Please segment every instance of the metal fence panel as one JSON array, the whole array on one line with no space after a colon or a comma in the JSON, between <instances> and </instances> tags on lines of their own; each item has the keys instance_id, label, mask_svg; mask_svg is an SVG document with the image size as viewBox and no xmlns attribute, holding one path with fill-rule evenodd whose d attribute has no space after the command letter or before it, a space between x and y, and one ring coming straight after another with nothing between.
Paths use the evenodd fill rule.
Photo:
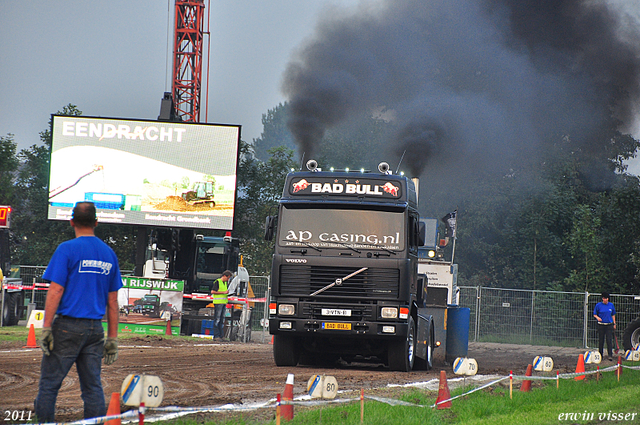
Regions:
<instances>
[{"instance_id":1,"label":"metal fence panel","mask_svg":"<svg viewBox=\"0 0 640 425\"><path fill-rule=\"evenodd\" d=\"M262 336L261 339L264 340L268 326L267 319L268 321L268 313L267 309L269 297L268 296L270 277L268 276L250 276L250 283L255 299L264 299L264 302L257 301L253 303L250 326L251 326L252 331L260 331Z\"/></svg>"}]
</instances>

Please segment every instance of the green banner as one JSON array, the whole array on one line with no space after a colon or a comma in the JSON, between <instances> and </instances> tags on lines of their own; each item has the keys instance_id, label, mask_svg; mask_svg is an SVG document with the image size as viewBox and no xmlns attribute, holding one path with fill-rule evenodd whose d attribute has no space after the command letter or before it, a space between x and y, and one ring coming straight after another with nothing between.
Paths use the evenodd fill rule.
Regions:
<instances>
[{"instance_id":1,"label":"green banner","mask_svg":"<svg viewBox=\"0 0 640 425\"><path fill-rule=\"evenodd\" d=\"M156 290L182 292L184 288L184 281L180 280L156 279L150 279L138 277L130 277L126 276L122 278L123 284L123 288Z\"/></svg>"},{"instance_id":2,"label":"green banner","mask_svg":"<svg viewBox=\"0 0 640 425\"><path fill-rule=\"evenodd\" d=\"M151 325L128 323L119 323L118 329L118 333L123 335L127 334L146 335L166 335L166 326L155 325ZM171 326L171 336L178 336L180 333L180 326ZM103 326L106 333L107 329L107 323L103 321Z\"/></svg>"}]
</instances>

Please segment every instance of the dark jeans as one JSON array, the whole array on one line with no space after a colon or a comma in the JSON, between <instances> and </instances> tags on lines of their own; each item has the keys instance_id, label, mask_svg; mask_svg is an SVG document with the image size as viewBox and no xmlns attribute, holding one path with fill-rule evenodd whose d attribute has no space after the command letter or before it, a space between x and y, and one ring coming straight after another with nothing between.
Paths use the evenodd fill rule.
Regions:
<instances>
[{"instance_id":1,"label":"dark jeans","mask_svg":"<svg viewBox=\"0 0 640 425\"><path fill-rule=\"evenodd\" d=\"M604 359L604 342L606 337L608 353L609 357L612 357L613 349L613 323L605 325L599 324L597 325L599 342L599 352Z\"/></svg>"},{"instance_id":2,"label":"dark jeans","mask_svg":"<svg viewBox=\"0 0 640 425\"><path fill-rule=\"evenodd\" d=\"M100 320L76 319L58 316L54 321L52 327L54 346L49 356L43 355L41 366L41 373L39 385L39 391L34 403L35 411L39 422L55 422L55 406L58 392L64 379L75 362L84 404L84 418L106 416L105 398L101 382L101 366L104 343L104 331Z\"/></svg>"},{"instance_id":3,"label":"dark jeans","mask_svg":"<svg viewBox=\"0 0 640 425\"><path fill-rule=\"evenodd\" d=\"M226 308L226 304L214 304L214 329L213 327L214 338L222 338L224 335L224 325Z\"/></svg>"}]
</instances>

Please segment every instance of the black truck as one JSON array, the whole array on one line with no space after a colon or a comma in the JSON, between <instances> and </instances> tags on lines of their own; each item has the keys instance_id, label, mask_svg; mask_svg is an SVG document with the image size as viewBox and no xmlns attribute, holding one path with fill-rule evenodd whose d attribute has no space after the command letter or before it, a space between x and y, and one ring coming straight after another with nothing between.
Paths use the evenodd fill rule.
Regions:
<instances>
[{"instance_id":1,"label":"black truck","mask_svg":"<svg viewBox=\"0 0 640 425\"><path fill-rule=\"evenodd\" d=\"M307 163L308 171L290 173L287 177L277 216L266 218L265 239L276 238L272 269L271 297L269 308L269 330L273 337L274 362L279 366L325 363L341 359L345 362L375 360L383 361L393 370L431 369L436 345L433 317L425 306L426 294L425 279L418 276L417 268L419 248L424 242L425 230L420 221L414 182L406 177L391 174L387 163L380 163L377 172L320 171L315 160Z\"/></svg>"}]
</instances>

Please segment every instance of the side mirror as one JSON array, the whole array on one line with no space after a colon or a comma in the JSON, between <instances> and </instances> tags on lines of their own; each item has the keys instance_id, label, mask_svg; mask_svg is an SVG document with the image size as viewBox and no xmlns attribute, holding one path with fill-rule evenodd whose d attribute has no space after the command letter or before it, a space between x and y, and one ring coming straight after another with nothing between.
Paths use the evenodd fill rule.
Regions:
<instances>
[{"instance_id":1,"label":"side mirror","mask_svg":"<svg viewBox=\"0 0 640 425\"><path fill-rule=\"evenodd\" d=\"M421 221L419 223L419 228L418 232L419 234L418 238L419 238L418 246L424 246L426 242L426 226L425 222Z\"/></svg>"},{"instance_id":2,"label":"side mirror","mask_svg":"<svg viewBox=\"0 0 640 425\"><path fill-rule=\"evenodd\" d=\"M264 239L270 241L273 239L275 228L275 224L277 220L277 216L267 216L265 222L265 228Z\"/></svg>"}]
</instances>

